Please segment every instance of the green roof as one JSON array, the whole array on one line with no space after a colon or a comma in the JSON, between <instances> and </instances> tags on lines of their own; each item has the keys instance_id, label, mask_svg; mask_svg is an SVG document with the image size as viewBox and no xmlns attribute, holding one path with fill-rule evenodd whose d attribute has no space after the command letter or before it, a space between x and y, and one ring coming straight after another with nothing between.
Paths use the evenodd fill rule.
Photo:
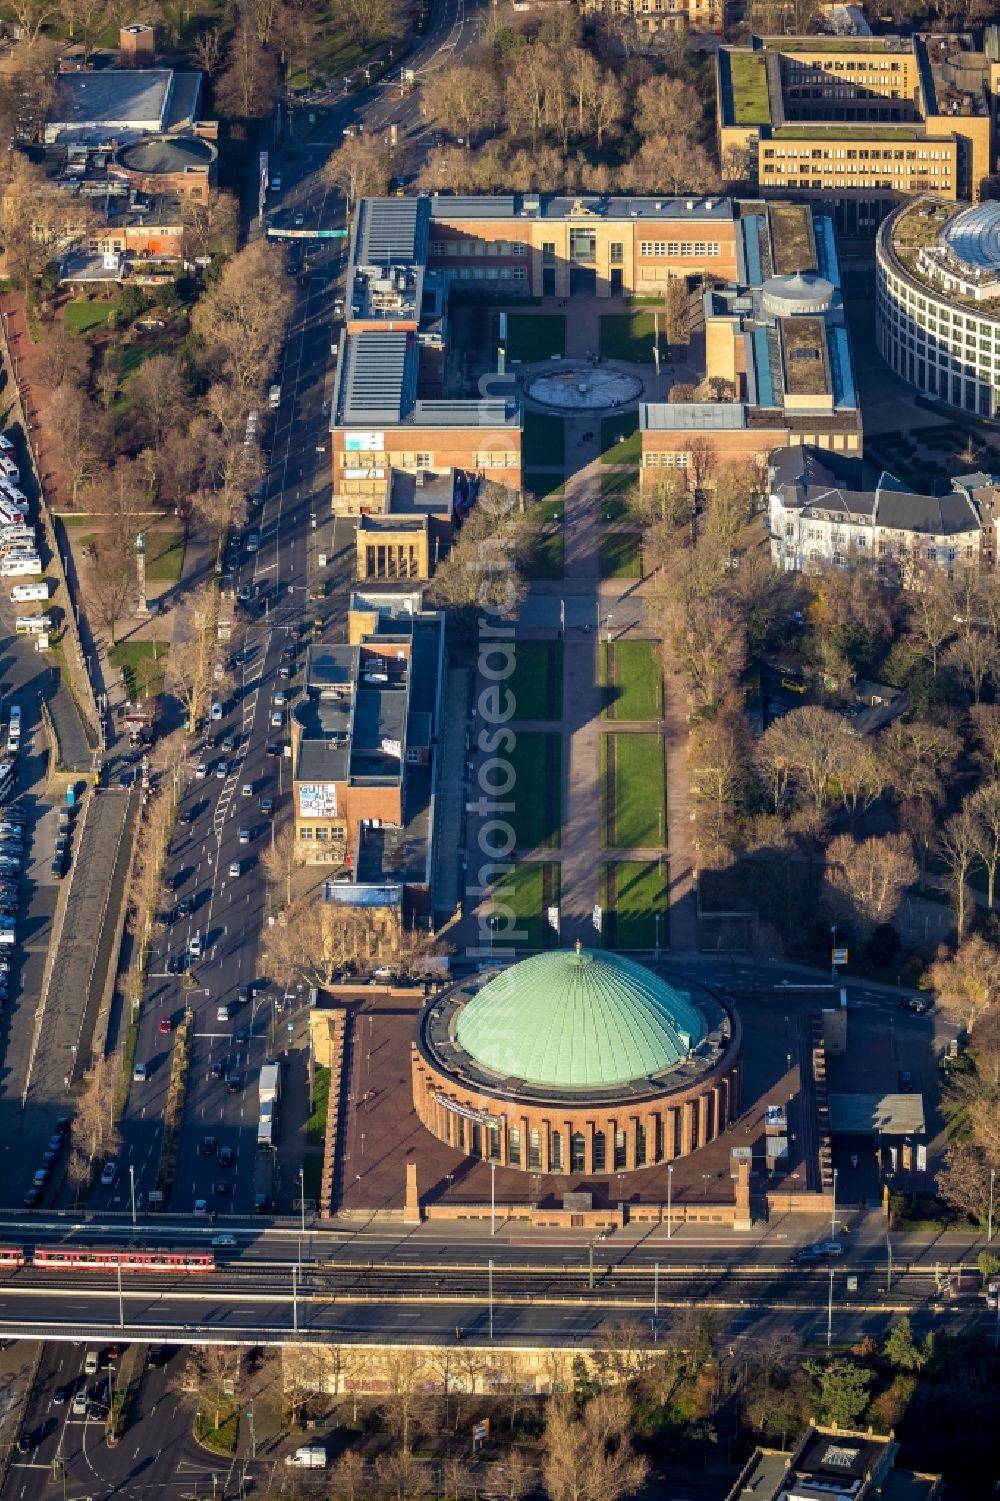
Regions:
<instances>
[{"instance_id":1,"label":"green roof","mask_svg":"<svg viewBox=\"0 0 1000 1501\"><path fill-rule=\"evenodd\" d=\"M764 54L760 52L736 51L729 50L728 55L732 93L732 123L736 126L764 125L770 123L771 115Z\"/></svg>"},{"instance_id":2,"label":"green roof","mask_svg":"<svg viewBox=\"0 0 1000 1501\"><path fill-rule=\"evenodd\" d=\"M458 1014L455 1039L480 1065L501 1077L561 1088L599 1089L662 1074L677 1065L704 1033L703 1017L687 995L633 961L613 954L584 951L551 951L521 961L489 980Z\"/></svg>"}]
</instances>

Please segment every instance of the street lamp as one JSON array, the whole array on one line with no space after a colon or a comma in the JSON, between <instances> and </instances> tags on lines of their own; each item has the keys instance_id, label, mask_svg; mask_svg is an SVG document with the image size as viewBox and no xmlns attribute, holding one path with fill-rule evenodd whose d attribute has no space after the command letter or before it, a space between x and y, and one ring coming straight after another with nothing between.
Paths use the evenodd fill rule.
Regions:
<instances>
[{"instance_id":1,"label":"street lamp","mask_svg":"<svg viewBox=\"0 0 1000 1501\"><path fill-rule=\"evenodd\" d=\"M989 1213L988 1214L988 1243L992 1242L993 1230L994 1196L996 1169L991 1167L990 1178Z\"/></svg>"},{"instance_id":2,"label":"street lamp","mask_svg":"<svg viewBox=\"0 0 1000 1501\"><path fill-rule=\"evenodd\" d=\"M827 1337L826 1342L828 1349L832 1342L832 1322L833 1300L834 1272L832 1267L829 1272L828 1320L827 1327Z\"/></svg>"},{"instance_id":3,"label":"street lamp","mask_svg":"<svg viewBox=\"0 0 1000 1501\"><path fill-rule=\"evenodd\" d=\"M831 930L832 943L831 946L831 983L836 983L836 965L834 956L836 948L837 925L832 925Z\"/></svg>"},{"instance_id":4,"label":"street lamp","mask_svg":"<svg viewBox=\"0 0 1000 1501\"><path fill-rule=\"evenodd\" d=\"M489 1313L489 1337L492 1342L494 1336L493 1293L493 1276L494 1262L492 1258L488 1262Z\"/></svg>"},{"instance_id":5,"label":"street lamp","mask_svg":"<svg viewBox=\"0 0 1000 1501\"><path fill-rule=\"evenodd\" d=\"M667 1239L672 1238L672 1182L673 1164L668 1164L667 1170L668 1174L667 1218Z\"/></svg>"},{"instance_id":6,"label":"street lamp","mask_svg":"<svg viewBox=\"0 0 1000 1501\"><path fill-rule=\"evenodd\" d=\"M136 1224L136 1206L135 1183L135 1172L134 1165L130 1163L129 1167L131 1206L131 1213L133 1228Z\"/></svg>"}]
</instances>

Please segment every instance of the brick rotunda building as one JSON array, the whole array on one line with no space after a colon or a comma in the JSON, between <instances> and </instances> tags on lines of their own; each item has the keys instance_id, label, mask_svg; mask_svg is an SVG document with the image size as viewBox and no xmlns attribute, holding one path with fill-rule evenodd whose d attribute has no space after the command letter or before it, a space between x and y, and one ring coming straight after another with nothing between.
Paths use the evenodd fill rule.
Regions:
<instances>
[{"instance_id":1,"label":"brick rotunda building","mask_svg":"<svg viewBox=\"0 0 1000 1501\"><path fill-rule=\"evenodd\" d=\"M678 989L640 964L613 954L578 949L548 952L450 986L424 1011L411 1053L414 1103L418 1118L434 1136L471 1157L531 1173L568 1174L625 1171L669 1162L714 1140L739 1112L741 1028L738 1017L709 992L692 984Z\"/></svg>"}]
</instances>

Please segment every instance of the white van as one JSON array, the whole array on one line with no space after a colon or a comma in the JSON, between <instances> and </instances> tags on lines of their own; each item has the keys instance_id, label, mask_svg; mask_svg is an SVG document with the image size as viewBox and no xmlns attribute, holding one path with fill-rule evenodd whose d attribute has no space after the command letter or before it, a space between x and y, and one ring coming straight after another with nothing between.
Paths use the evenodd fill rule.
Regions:
<instances>
[{"instance_id":1,"label":"white van","mask_svg":"<svg viewBox=\"0 0 1000 1501\"><path fill-rule=\"evenodd\" d=\"M4 478L0 477L0 490L5 496L27 509L29 504L27 497L14 483Z\"/></svg>"},{"instance_id":2,"label":"white van","mask_svg":"<svg viewBox=\"0 0 1000 1501\"><path fill-rule=\"evenodd\" d=\"M42 573L41 559L37 555L21 554L0 558L0 577L29 577L36 576Z\"/></svg>"},{"instance_id":3,"label":"white van","mask_svg":"<svg viewBox=\"0 0 1000 1501\"><path fill-rule=\"evenodd\" d=\"M0 473L3 477L12 481L17 485L20 481L20 474L17 464L8 456L3 453L0 457Z\"/></svg>"},{"instance_id":4,"label":"white van","mask_svg":"<svg viewBox=\"0 0 1000 1501\"><path fill-rule=\"evenodd\" d=\"M28 616L16 617L15 628L17 634L39 635L50 633L53 628L53 619L48 613L35 616Z\"/></svg>"},{"instance_id":5,"label":"white van","mask_svg":"<svg viewBox=\"0 0 1000 1501\"><path fill-rule=\"evenodd\" d=\"M6 435L0 434L0 455L7 456L12 456L15 452L15 445Z\"/></svg>"},{"instance_id":6,"label":"white van","mask_svg":"<svg viewBox=\"0 0 1000 1501\"><path fill-rule=\"evenodd\" d=\"M15 585L10 592L10 599L12 603L48 600L51 585L46 581L38 583Z\"/></svg>"}]
</instances>

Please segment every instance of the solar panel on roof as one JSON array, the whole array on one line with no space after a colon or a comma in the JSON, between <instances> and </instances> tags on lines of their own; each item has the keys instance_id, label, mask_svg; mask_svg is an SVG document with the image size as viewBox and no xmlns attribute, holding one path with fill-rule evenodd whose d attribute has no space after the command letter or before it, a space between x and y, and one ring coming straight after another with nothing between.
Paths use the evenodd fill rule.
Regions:
<instances>
[{"instance_id":1,"label":"solar panel on roof","mask_svg":"<svg viewBox=\"0 0 1000 1501\"><path fill-rule=\"evenodd\" d=\"M377 417L395 420L400 416L403 401L408 339L406 333L365 331L350 341L350 364L347 374L345 420L354 421Z\"/></svg>"},{"instance_id":2,"label":"solar panel on roof","mask_svg":"<svg viewBox=\"0 0 1000 1501\"><path fill-rule=\"evenodd\" d=\"M415 257L418 210L419 201L412 199L369 199L366 204L366 211L361 260L376 264L387 264L412 261Z\"/></svg>"}]
</instances>

